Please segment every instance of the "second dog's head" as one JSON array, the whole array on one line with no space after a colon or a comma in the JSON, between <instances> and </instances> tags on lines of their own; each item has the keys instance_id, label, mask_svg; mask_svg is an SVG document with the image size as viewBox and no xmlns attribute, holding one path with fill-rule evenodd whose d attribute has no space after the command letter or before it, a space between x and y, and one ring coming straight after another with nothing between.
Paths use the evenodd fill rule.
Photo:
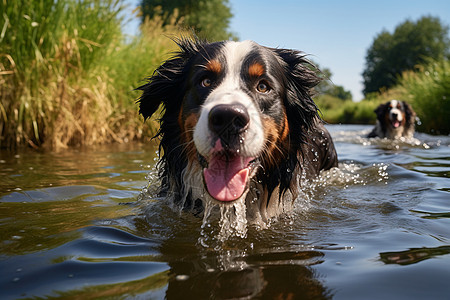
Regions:
<instances>
[{"instance_id":1,"label":"second dog's head","mask_svg":"<svg viewBox=\"0 0 450 300\"><path fill-rule=\"evenodd\" d=\"M252 179L261 170L258 181L270 191L277 187L282 191L289 188L290 173L297 165L297 152L306 132L317 115L317 108L310 96L310 89L320 81L315 74L315 68L298 51L267 48L250 41L207 43L196 40L179 40L180 51L171 59L162 64L149 79L148 83L138 88L144 92L139 100L141 114L147 119L163 104L159 135L163 152L161 177L169 192L182 194L181 197L206 197L212 201L229 202L245 197Z\"/></svg>"},{"instance_id":2,"label":"second dog's head","mask_svg":"<svg viewBox=\"0 0 450 300\"><path fill-rule=\"evenodd\" d=\"M382 131L386 137L391 138L395 138L403 136L411 137L414 132L414 125L416 114L412 108L409 104L403 101L395 100L391 100L383 104L380 104L375 111L379 123Z\"/></svg>"}]
</instances>

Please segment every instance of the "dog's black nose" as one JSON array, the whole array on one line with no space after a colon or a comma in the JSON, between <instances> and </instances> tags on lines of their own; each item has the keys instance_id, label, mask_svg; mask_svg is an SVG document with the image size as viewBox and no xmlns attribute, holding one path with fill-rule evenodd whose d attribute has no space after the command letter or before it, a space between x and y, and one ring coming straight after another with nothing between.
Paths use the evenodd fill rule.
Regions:
<instances>
[{"instance_id":1,"label":"dog's black nose","mask_svg":"<svg viewBox=\"0 0 450 300\"><path fill-rule=\"evenodd\" d=\"M226 138L231 135L236 135L243 132L247 128L249 124L250 118L247 109L243 105L239 104L220 104L213 107L209 113L209 127L211 131L212 131L222 138L228 139Z\"/></svg>"}]
</instances>

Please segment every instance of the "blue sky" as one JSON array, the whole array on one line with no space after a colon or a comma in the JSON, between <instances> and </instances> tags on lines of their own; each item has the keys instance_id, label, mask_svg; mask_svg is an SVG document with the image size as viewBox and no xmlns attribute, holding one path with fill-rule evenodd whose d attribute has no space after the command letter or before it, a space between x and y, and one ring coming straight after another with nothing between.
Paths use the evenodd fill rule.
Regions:
<instances>
[{"instance_id":1,"label":"blue sky","mask_svg":"<svg viewBox=\"0 0 450 300\"><path fill-rule=\"evenodd\" d=\"M444 24L450 25L450 0L393 0L363 1L352 0L330 1L280 0L276 1L262 0L229 0L234 16L231 21L231 30L242 40L253 40L265 46L297 49L311 55L310 58L321 66L331 70L333 83L344 86L344 88L351 91L355 101L362 100L362 74L365 64L365 56L374 39L383 29L392 33L396 26L408 19L415 21L422 16L430 15L439 17ZM126 28L127 32L132 33L137 31L137 22L130 22ZM140 0L126 0L132 8L138 4Z\"/></svg>"}]
</instances>

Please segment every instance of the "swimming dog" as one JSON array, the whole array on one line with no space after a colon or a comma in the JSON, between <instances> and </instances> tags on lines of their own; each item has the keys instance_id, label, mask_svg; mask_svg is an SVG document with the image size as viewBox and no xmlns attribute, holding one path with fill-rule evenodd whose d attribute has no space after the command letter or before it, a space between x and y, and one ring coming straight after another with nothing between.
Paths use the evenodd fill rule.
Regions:
<instances>
[{"instance_id":1,"label":"swimming dog","mask_svg":"<svg viewBox=\"0 0 450 300\"><path fill-rule=\"evenodd\" d=\"M182 39L177 41L180 49L174 56L158 67L147 83L137 88L143 92L138 101L141 113L145 119L160 111L160 128L157 136L160 140L159 175L161 179L160 194L170 198L183 208L202 207L206 201L226 205L240 201L246 204L249 217L259 217L264 220L278 214L283 203L295 200L299 195L301 178L314 178L321 171L337 166L337 154L331 137L318 115L318 109L311 97L313 87L320 82L316 69L301 52L295 50L268 48L251 41L236 42L232 41L209 43L195 39Z\"/></svg>"},{"instance_id":2,"label":"swimming dog","mask_svg":"<svg viewBox=\"0 0 450 300\"><path fill-rule=\"evenodd\" d=\"M392 139L397 139L401 137L408 138L412 138L415 131L415 120L416 114L410 105L403 101L395 100L391 100L383 104L380 104L375 111L377 117L377 121L374 129L369 133L368 137L371 138L376 137Z\"/></svg>"}]
</instances>

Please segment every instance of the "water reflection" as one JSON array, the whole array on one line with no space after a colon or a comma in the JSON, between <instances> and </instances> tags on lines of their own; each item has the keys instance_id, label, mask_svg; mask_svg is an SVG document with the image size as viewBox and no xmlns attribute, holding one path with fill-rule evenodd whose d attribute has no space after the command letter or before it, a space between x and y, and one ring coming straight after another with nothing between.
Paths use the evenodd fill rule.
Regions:
<instances>
[{"instance_id":1,"label":"water reflection","mask_svg":"<svg viewBox=\"0 0 450 300\"><path fill-rule=\"evenodd\" d=\"M206 253L200 256L173 257L169 260L170 270L170 275L166 295L167 299L246 299L261 296L268 299L326 299L331 298L332 294L320 281L320 275L309 266L322 263L324 254L318 251L284 251L278 252L273 249L266 249L267 253L261 253L256 250L254 254L239 250ZM161 252L164 256L166 245L162 245ZM166 242L170 244L170 240Z\"/></svg>"},{"instance_id":2,"label":"water reflection","mask_svg":"<svg viewBox=\"0 0 450 300\"><path fill-rule=\"evenodd\" d=\"M166 294L166 299L247 299L255 297L257 298L262 296L266 299L327 299L332 298L332 294L328 289L324 287L315 271L309 267L296 265L278 265L268 266L260 265L250 266L246 268L223 271L216 271L209 269L204 269L200 268L196 261L178 261L170 264L171 268L171 275ZM184 277L174 276L179 272L189 274Z\"/></svg>"},{"instance_id":3,"label":"water reflection","mask_svg":"<svg viewBox=\"0 0 450 300\"><path fill-rule=\"evenodd\" d=\"M161 289L167 285L168 275L168 265L163 262L159 262L154 258L159 256L155 242L116 228L99 226L90 226L65 234L54 234L54 243L43 245L40 250L29 253L16 253L0 263L3 276L0 281L0 288L2 299L13 299L32 296L81 297L80 299L95 299L99 297L119 296L124 294L135 295L142 293L161 293Z\"/></svg>"},{"instance_id":4,"label":"water reflection","mask_svg":"<svg viewBox=\"0 0 450 300\"><path fill-rule=\"evenodd\" d=\"M78 185L98 185L104 187L113 186L118 182L132 180L134 184L139 183L138 189L142 187L146 171L141 167L151 162L156 150L156 146L153 142L145 145L133 144L115 145L112 152L110 146L102 146L86 149L70 149L63 152L53 153L42 153L23 150L14 154L4 151L0 151L0 175L2 179L0 183L0 197L11 193L58 186L64 187ZM140 171L140 173L128 173L131 171Z\"/></svg>"},{"instance_id":5,"label":"water reflection","mask_svg":"<svg viewBox=\"0 0 450 300\"><path fill-rule=\"evenodd\" d=\"M78 187L44 189L33 191L16 192L0 198L2 212L0 238L0 253L8 255L21 255L46 249L52 249L75 239L80 235L77 230L91 224L97 218L112 219L132 213L129 207L122 206L118 207L106 205L102 199L105 193L87 185ZM69 199L63 199L70 195Z\"/></svg>"},{"instance_id":6,"label":"water reflection","mask_svg":"<svg viewBox=\"0 0 450 300\"><path fill-rule=\"evenodd\" d=\"M450 246L440 246L442 247L430 248L415 248L404 251L396 252L388 252L380 253L380 258L383 262L387 264L391 264L408 265L417 263L424 260L439 256L450 254Z\"/></svg>"},{"instance_id":7,"label":"water reflection","mask_svg":"<svg viewBox=\"0 0 450 300\"><path fill-rule=\"evenodd\" d=\"M166 295L167 299L246 299L262 297L269 299L326 299L331 298L332 292L324 286L319 273L311 267L323 263L325 254L311 246L287 242L289 224L292 220L288 218L282 220L266 230L257 229L256 226L250 227L246 239L236 236L231 236L225 241L221 241L220 247L217 246L218 240L210 247L204 247L198 240L201 232L202 218L194 216L188 213L179 213L158 202L143 201L140 206L143 212L141 217L134 219L134 227L139 229L145 235L151 232L151 236L157 235L162 242L158 249L162 260L168 262L170 269ZM298 240L298 235L293 233L292 238ZM218 226L218 220L210 226Z\"/></svg>"}]
</instances>

